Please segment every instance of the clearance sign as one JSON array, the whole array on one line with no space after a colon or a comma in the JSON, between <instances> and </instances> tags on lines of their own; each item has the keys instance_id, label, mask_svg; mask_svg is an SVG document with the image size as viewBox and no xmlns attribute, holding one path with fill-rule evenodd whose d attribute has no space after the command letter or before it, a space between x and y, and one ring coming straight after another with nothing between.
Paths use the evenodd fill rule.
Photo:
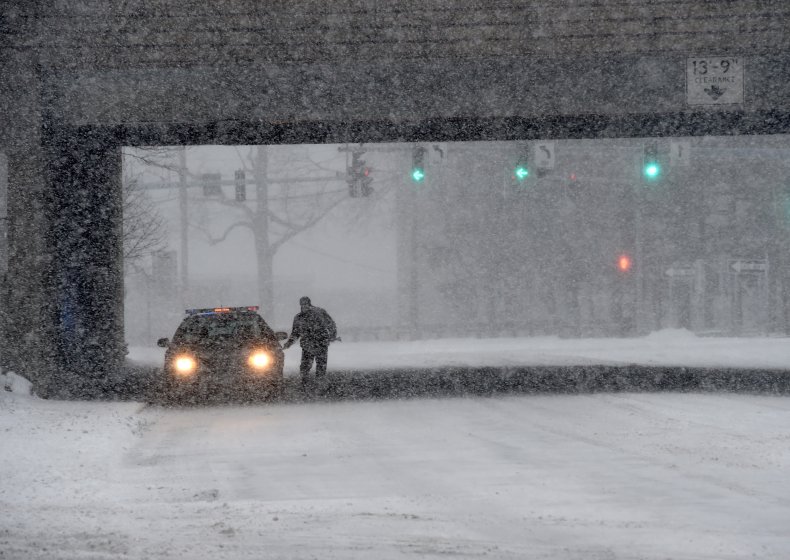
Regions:
<instances>
[{"instance_id":1,"label":"clearance sign","mask_svg":"<svg viewBox=\"0 0 790 560\"><path fill-rule=\"evenodd\" d=\"M718 57L691 57L687 59L687 104L692 105L726 105L743 103L744 96L743 61L741 57L722 56Z\"/></svg>"}]
</instances>

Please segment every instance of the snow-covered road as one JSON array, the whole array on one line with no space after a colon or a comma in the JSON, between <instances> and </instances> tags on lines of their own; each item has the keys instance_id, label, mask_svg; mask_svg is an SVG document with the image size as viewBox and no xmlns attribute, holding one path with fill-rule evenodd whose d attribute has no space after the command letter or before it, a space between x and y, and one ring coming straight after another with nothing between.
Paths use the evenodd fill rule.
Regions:
<instances>
[{"instance_id":1,"label":"snow-covered road","mask_svg":"<svg viewBox=\"0 0 790 560\"><path fill-rule=\"evenodd\" d=\"M519 396L305 403L169 409L126 403L54 402L0 392L0 431L3 447L0 463L0 558L202 558L440 558L681 559L790 558L790 401L785 397L714 394L606 394L563 396Z\"/></svg>"}]
</instances>

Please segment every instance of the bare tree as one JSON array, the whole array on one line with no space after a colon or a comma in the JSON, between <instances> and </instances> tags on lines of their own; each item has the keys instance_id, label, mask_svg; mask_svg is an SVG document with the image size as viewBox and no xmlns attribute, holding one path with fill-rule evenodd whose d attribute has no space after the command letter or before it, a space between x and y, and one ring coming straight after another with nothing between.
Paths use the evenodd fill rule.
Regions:
<instances>
[{"instance_id":1,"label":"bare tree","mask_svg":"<svg viewBox=\"0 0 790 560\"><path fill-rule=\"evenodd\" d=\"M332 183L337 184L336 177L327 176L322 179L315 179L307 193L296 194L288 186L299 180L285 178L279 182L277 196L270 196L272 181L268 174L268 155L266 146L257 146L245 156L238 152L245 172L252 172L256 193L254 205L228 197L223 193L215 200L218 204L237 209L242 217L231 224L219 235L213 235L206 225L199 226L206 236L210 244L215 245L225 241L230 233L242 227L252 232L257 260L257 280L260 306L267 311L273 310L273 260L277 252L287 241L316 225L341 203L348 199L347 188L331 188ZM312 170L320 169L319 165L312 162ZM308 183L298 182L303 185Z\"/></svg>"},{"instance_id":2,"label":"bare tree","mask_svg":"<svg viewBox=\"0 0 790 560\"><path fill-rule=\"evenodd\" d=\"M273 260L279 249L289 240L314 226L327 216L333 209L348 199L347 187L335 170L330 169L311 159L301 169L291 169L295 176L275 178L269 176L269 154L266 146L254 146L244 153L237 146L236 151L241 166L247 177L252 176L255 196L248 201L239 201L220 190L218 196L200 200L203 205L218 205L233 209L239 217L219 233L212 229L210 220L190 221L189 227L202 232L210 245L217 245L226 240L231 233L239 229L247 229L252 233L256 255L259 304L267 312L273 309ZM172 148L166 147L135 149L127 155L143 167L160 169L177 173L192 182L200 180L200 175L181 168ZM145 194L142 189L136 189L130 184L131 189L127 189L129 196L134 197ZM322 173L323 177L316 177L317 172Z\"/></svg>"},{"instance_id":3,"label":"bare tree","mask_svg":"<svg viewBox=\"0 0 790 560\"><path fill-rule=\"evenodd\" d=\"M123 196L123 256L126 263L133 265L143 257L163 248L165 244L166 229L163 219L154 206L153 202L136 179L124 181L125 185Z\"/></svg>"}]
</instances>

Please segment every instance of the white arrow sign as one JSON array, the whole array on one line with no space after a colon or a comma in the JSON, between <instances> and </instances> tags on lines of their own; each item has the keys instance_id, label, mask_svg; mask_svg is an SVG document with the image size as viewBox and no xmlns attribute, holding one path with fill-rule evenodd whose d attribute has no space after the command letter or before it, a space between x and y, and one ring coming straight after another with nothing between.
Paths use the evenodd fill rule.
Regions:
<instances>
[{"instance_id":1,"label":"white arrow sign","mask_svg":"<svg viewBox=\"0 0 790 560\"><path fill-rule=\"evenodd\" d=\"M672 277L685 276L693 276L694 272L692 268L688 268L684 267L684 268L673 267L666 270L665 272L668 276Z\"/></svg>"},{"instance_id":2,"label":"white arrow sign","mask_svg":"<svg viewBox=\"0 0 790 560\"><path fill-rule=\"evenodd\" d=\"M691 150L689 141L670 141L670 164L673 166L677 166L688 167L690 163L690 152Z\"/></svg>"},{"instance_id":3,"label":"white arrow sign","mask_svg":"<svg viewBox=\"0 0 790 560\"><path fill-rule=\"evenodd\" d=\"M551 141L541 141L534 144L534 159L536 167L542 169L553 169L555 166L555 144Z\"/></svg>"},{"instance_id":4,"label":"white arrow sign","mask_svg":"<svg viewBox=\"0 0 790 560\"><path fill-rule=\"evenodd\" d=\"M766 260L736 260L731 262L731 268L738 273L745 272L763 272L767 271L768 265Z\"/></svg>"}]
</instances>

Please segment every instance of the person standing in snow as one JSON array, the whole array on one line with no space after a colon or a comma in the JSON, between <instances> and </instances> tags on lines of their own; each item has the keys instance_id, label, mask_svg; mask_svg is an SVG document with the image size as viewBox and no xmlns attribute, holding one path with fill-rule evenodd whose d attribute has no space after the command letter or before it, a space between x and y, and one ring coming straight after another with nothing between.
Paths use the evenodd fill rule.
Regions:
<instances>
[{"instance_id":1,"label":"person standing in snow","mask_svg":"<svg viewBox=\"0 0 790 560\"><path fill-rule=\"evenodd\" d=\"M326 373L329 343L334 340L338 340L336 324L329 314L323 309L312 305L309 297L302 297L299 301L301 310L294 318L292 330L290 336L283 345L283 349L288 349L299 338L302 354L300 368L300 373L304 384L315 360L316 367L316 378L323 377Z\"/></svg>"}]
</instances>

